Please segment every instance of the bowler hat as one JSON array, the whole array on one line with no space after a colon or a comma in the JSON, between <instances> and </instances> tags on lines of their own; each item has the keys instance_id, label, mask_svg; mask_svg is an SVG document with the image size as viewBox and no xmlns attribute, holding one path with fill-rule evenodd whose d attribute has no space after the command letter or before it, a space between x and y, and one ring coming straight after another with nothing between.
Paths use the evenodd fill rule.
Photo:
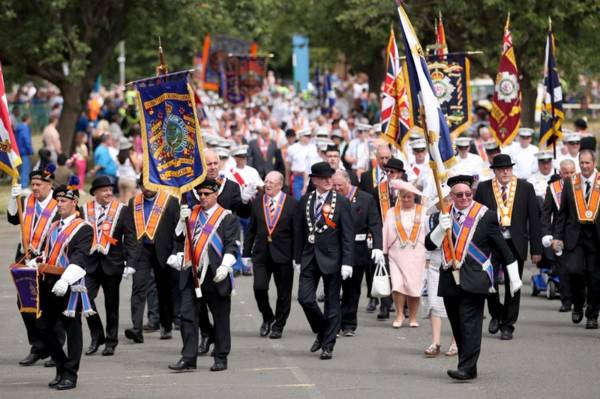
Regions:
<instances>
[{"instance_id":1,"label":"bowler hat","mask_svg":"<svg viewBox=\"0 0 600 399\"><path fill-rule=\"evenodd\" d=\"M506 168L514 166L514 164L510 156L506 154L498 154L498 155L494 157L491 165L490 166L491 169L500 168Z\"/></svg>"},{"instance_id":2,"label":"bowler hat","mask_svg":"<svg viewBox=\"0 0 600 399\"><path fill-rule=\"evenodd\" d=\"M309 176L312 177L330 178L335 172L333 168L326 162L318 162L314 164L313 164L311 168L311 172Z\"/></svg>"},{"instance_id":3,"label":"bowler hat","mask_svg":"<svg viewBox=\"0 0 600 399\"><path fill-rule=\"evenodd\" d=\"M387 162L384 167L386 169L393 169L400 172L405 172L403 162L400 160L396 158L392 158L387 161Z\"/></svg>"},{"instance_id":4,"label":"bowler hat","mask_svg":"<svg viewBox=\"0 0 600 399\"><path fill-rule=\"evenodd\" d=\"M91 187L89 191L91 195L93 195L95 190L99 188L106 187L112 187L115 185L110 177L105 175L102 175L97 177L93 180Z\"/></svg>"}]
</instances>

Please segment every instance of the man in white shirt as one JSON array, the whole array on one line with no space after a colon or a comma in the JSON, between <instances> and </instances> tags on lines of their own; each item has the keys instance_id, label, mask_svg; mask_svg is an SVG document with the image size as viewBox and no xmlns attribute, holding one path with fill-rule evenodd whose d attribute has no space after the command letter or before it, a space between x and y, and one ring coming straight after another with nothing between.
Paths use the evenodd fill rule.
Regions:
<instances>
[{"instance_id":1,"label":"man in white shirt","mask_svg":"<svg viewBox=\"0 0 600 399\"><path fill-rule=\"evenodd\" d=\"M320 159L316 146L310 142L311 133L310 129L304 129L297 132L298 136L300 137L299 141L288 147L286 159L286 169L290 171L290 186L295 199L300 199L304 192L308 183L308 173L313 164L320 161Z\"/></svg>"},{"instance_id":2,"label":"man in white shirt","mask_svg":"<svg viewBox=\"0 0 600 399\"><path fill-rule=\"evenodd\" d=\"M553 175L553 153L550 151L539 151L536 155L538 162L538 171L529 177L528 181L533 185L535 192L536 196L543 199L545 196L548 183L550 179Z\"/></svg>"},{"instance_id":3,"label":"man in white shirt","mask_svg":"<svg viewBox=\"0 0 600 399\"><path fill-rule=\"evenodd\" d=\"M480 156L472 153L470 151L472 140L468 137L460 137L455 140L455 144L457 149L456 165L453 166L452 171L458 175L477 176L484 167L484 162Z\"/></svg>"},{"instance_id":4,"label":"man in white shirt","mask_svg":"<svg viewBox=\"0 0 600 399\"><path fill-rule=\"evenodd\" d=\"M556 166L554 167L559 167L561 161L565 159L570 159L575 163L576 167L576 173L580 172L579 158L578 157L580 149L581 140L581 136L577 133L568 133L563 136L564 147L566 148L566 153L559 157L556 161Z\"/></svg>"},{"instance_id":5,"label":"man in white shirt","mask_svg":"<svg viewBox=\"0 0 600 399\"><path fill-rule=\"evenodd\" d=\"M370 152L368 138L368 131L371 130L371 126L363 123L357 123L355 132L356 136L349 144L345 157L346 162L348 162L359 177L364 171L369 170Z\"/></svg>"},{"instance_id":6,"label":"man in white shirt","mask_svg":"<svg viewBox=\"0 0 600 399\"><path fill-rule=\"evenodd\" d=\"M411 163L407 171L407 175L408 181L417 186L420 190L425 191L430 182L434 178L428 162L429 158L427 150L427 143L423 138L411 141L409 145L412 149L414 157L414 162Z\"/></svg>"},{"instance_id":7,"label":"man in white shirt","mask_svg":"<svg viewBox=\"0 0 600 399\"><path fill-rule=\"evenodd\" d=\"M531 144L533 132L533 129L527 128L520 128L518 135L518 142L514 142L503 152L510 156L515 162L514 172L517 177L523 179L528 179L531 175L537 171L537 160L534 155L540 151L537 146Z\"/></svg>"}]
</instances>

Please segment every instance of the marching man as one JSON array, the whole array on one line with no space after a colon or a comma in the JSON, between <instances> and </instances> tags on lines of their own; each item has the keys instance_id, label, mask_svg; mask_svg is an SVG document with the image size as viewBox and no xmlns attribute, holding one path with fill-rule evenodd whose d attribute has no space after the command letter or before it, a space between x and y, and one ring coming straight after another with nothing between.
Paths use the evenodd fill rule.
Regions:
<instances>
[{"instance_id":1,"label":"marching man","mask_svg":"<svg viewBox=\"0 0 600 399\"><path fill-rule=\"evenodd\" d=\"M213 317L214 327L210 326L211 331L202 331L214 340L214 363L210 371L220 371L228 369L227 358L231 348L230 320L232 281L230 277L238 248L236 241L239 237L239 225L235 216L217 203L219 184L215 180L207 178L194 189L200 202L191 209L183 205L180 212L180 220L176 229L177 234L187 234L184 252L169 257L167 264L180 272L179 288L181 292L181 333L183 344L181 360L168 366L172 370L180 372L195 369L198 354L199 332L199 310L202 304L207 305Z\"/></svg>"},{"instance_id":2,"label":"marching man","mask_svg":"<svg viewBox=\"0 0 600 399\"><path fill-rule=\"evenodd\" d=\"M59 186L54 192L60 219L54 222L49 229L43 255L30 261L27 265L31 267L38 267L39 275L39 295L41 316L37 321L42 338L56 364L56 377L47 385L58 390L68 390L76 387L79 367L83 345L82 330L80 318L82 310L85 316L95 314L91 307L84 283L84 279L89 262L89 255L93 237L93 230L90 225L78 217L79 179L74 175L67 186ZM68 353L64 352L61 342L55 332L56 322L61 322L66 332Z\"/></svg>"}]
</instances>

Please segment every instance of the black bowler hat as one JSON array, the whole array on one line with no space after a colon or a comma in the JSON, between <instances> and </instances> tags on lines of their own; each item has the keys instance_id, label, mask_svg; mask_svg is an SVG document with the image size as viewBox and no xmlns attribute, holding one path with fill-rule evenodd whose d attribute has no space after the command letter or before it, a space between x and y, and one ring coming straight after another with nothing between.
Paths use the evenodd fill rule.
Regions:
<instances>
[{"instance_id":1,"label":"black bowler hat","mask_svg":"<svg viewBox=\"0 0 600 399\"><path fill-rule=\"evenodd\" d=\"M206 178L203 182L199 183L195 188L196 191L199 191L201 189L208 189L213 192L217 192L219 190L220 186L218 182L214 179L210 178Z\"/></svg>"},{"instance_id":2,"label":"black bowler hat","mask_svg":"<svg viewBox=\"0 0 600 399\"><path fill-rule=\"evenodd\" d=\"M93 195L95 190L99 188L106 187L114 187L114 184L112 180L109 176L103 175L95 178L92 183L91 187L89 191L91 195Z\"/></svg>"},{"instance_id":3,"label":"black bowler hat","mask_svg":"<svg viewBox=\"0 0 600 399\"><path fill-rule=\"evenodd\" d=\"M396 158L390 158L387 162L384 167L386 169L392 169L403 173L405 172L403 162L400 160Z\"/></svg>"},{"instance_id":4,"label":"black bowler hat","mask_svg":"<svg viewBox=\"0 0 600 399\"><path fill-rule=\"evenodd\" d=\"M326 162L318 162L314 164L313 164L311 168L311 172L310 177L315 177L328 178L332 176L335 172L333 168Z\"/></svg>"},{"instance_id":5,"label":"black bowler hat","mask_svg":"<svg viewBox=\"0 0 600 399\"><path fill-rule=\"evenodd\" d=\"M473 176L467 175L459 175L451 177L450 177L447 182L448 187L453 187L454 185L461 184L465 184L469 186L470 187L472 187L474 180Z\"/></svg>"},{"instance_id":6,"label":"black bowler hat","mask_svg":"<svg viewBox=\"0 0 600 399\"><path fill-rule=\"evenodd\" d=\"M339 153L340 151L337 145L333 144L334 145L331 144L327 145L325 153L326 152L337 152Z\"/></svg>"},{"instance_id":7,"label":"black bowler hat","mask_svg":"<svg viewBox=\"0 0 600 399\"><path fill-rule=\"evenodd\" d=\"M490 166L491 169L500 168L506 168L514 166L514 164L510 156L506 154L499 154L494 157L491 165Z\"/></svg>"}]
</instances>

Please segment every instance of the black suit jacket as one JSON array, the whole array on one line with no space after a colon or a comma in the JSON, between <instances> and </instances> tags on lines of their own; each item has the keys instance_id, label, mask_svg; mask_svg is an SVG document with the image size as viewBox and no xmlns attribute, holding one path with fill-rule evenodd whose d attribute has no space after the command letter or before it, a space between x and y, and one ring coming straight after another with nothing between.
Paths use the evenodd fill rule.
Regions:
<instances>
[{"instance_id":1,"label":"black suit jacket","mask_svg":"<svg viewBox=\"0 0 600 399\"><path fill-rule=\"evenodd\" d=\"M294 238L294 220L297 210L297 202L292 196L288 194L285 199L280 217L272 235L272 242L268 242L268 233L263 208L263 200L265 193L252 201L252 213L248 230L244 242L243 257L252 257L253 264L268 264L269 255L273 262L280 264L291 264L293 260L294 248L293 250Z\"/></svg>"},{"instance_id":2,"label":"black suit jacket","mask_svg":"<svg viewBox=\"0 0 600 399\"><path fill-rule=\"evenodd\" d=\"M156 256L162 268L167 267L166 261L169 256L182 250L182 241L175 236L175 229L179 220L180 207L177 199L171 196L167 202L161 218L158 225L154 238ZM139 263L142 255L144 238L138 240L135 226L134 215L134 199L132 198L129 203L128 207L124 211L124 230L132 232L132 239L126 241L126 252L127 266L136 269L140 267Z\"/></svg>"},{"instance_id":3,"label":"black suit jacket","mask_svg":"<svg viewBox=\"0 0 600 399\"><path fill-rule=\"evenodd\" d=\"M251 210L250 208L250 204L245 204L242 202L241 195L240 186L236 183L224 177L223 183L224 187L219 195L217 200L218 204L224 208L233 212L233 213L241 218L246 218L250 217ZM189 191L187 194L187 202L191 210L199 202L194 195Z\"/></svg>"},{"instance_id":4,"label":"black suit jacket","mask_svg":"<svg viewBox=\"0 0 600 399\"><path fill-rule=\"evenodd\" d=\"M237 249L237 244L236 242L239 238L239 224L236 217L231 214L227 214L223 219L219 225L217 231L223 243L223 253L220 257L210 244L208 249L209 267L204 278L203 286L213 279L217 269L221 265L224 254L230 254L236 257ZM218 292L220 296L227 296L231 295L232 289L232 284L230 278L226 279L216 284ZM179 288L184 289L189 279L192 275L191 267L181 271L180 275Z\"/></svg>"},{"instance_id":5,"label":"black suit jacket","mask_svg":"<svg viewBox=\"0 0 600 399\"><path fill-rule=\"evenodd\" d=\"M541 211L541 237L548 235L554 236L555 227L558 221L558 216L559 210L552 194L550 185L546 188L546 193L542 204Z\"/></svg>"},{"instance_id":6,"label":"black suit jacket","mask_svg":"<svg viewBox=\"0 0 600 399\"><path fill-rule=\"evenodd\" d=\"M96 251L90 256L90 264L88 269L88 273L93 273L100 267L105 274L111 276L118 275L123 273L124 263L126 256L125 248L127 243L131 244L136 241L135 231L131 231L126 227L125 219L128 212L127 206L123 206L115 223L114 231L112 237L117 240L117 244L111 244L106 255Z\"/></svg>"},{"instance_id":7,"label":"black suit jacket","mask_svg":"<svg viewBox=\"0 0 600 399\"><path fill-rule=\"evenodd\" d=\"M517 178L517 184L510 227L509 228L513 243L518 253L516 254L520 260L525 260L527 256L528 241L531 247L531 255L542 255L540 213L539 203L532 185L524 180ZM492 186L492 180L480 182L476 190L475 201L479 202L493 211L497 212L497 206Z\"/></svg>"},{"instance_id":8,"label":"black suit jacket","mask_svg":"<svg viewBox=\"0 0 600 399\"><path fill-rule=\"evenodd\" d=\"M277 146L274 140L270 140L265 160L262 155L257 139L254 140L250 141L248 149L248 165L254 167L258 172L261 178L264 179L267 173L273 170L275 170L285 174L285 167L281 152L281 151Z\"/></svg>"},{"instance_id":9,"label":"black suit jacket","mask_svg":"<svg viewBox=\"0 0 600 399\"><path fill-rule=\"evenodd\" d=\"M351 203L351 212L354 223L355 239L358 234L364 235L371 234L373 241L373 249L382 249L382 225L380 216L374 199L372 195L358 189ZM354 265L366 265L370 263L370 252L367 246L367 240L363 240L354 242Z\"/></svg>"},{"instance_id":10,"label":"black suit jacket","mask_svg":"<svg viewBox=\"0 0 600 399\"><path fill-rule=\"evenodd\" d=\"M303 266L309 264L314 258L323 274L339 273L342 265L353 266L354 225L352 219L350 201L342 195L337 195L337 202L332 221L336 224L335 228L329 227L322 233L315 233L315 244L308 243L309 230L306 218L306 207L311 193L307 193L301 199L296 213L294 245L295 251L295 261ZM309 212L314 224L314 203L316 196L315 194L309 204ZM332 190L324 203L331 206ZM322 217L316 226L321 226L325 223Z\"/></svg>"},{"instance_id":11,"label":"black suit jacket","mask_svg":"<svg viewBox=\"0 0 600 399\"><path fill-rule=\"evenodd\" d=\"M554 238L564 242L564 248L568 251L574 250L580 240L580 236L582 225L579 221L577 214L577 209L575 203L575 198L573 194L573 187L571 179L565 179L561 199L561 206L558 215L555 231ZM597 237L600 237L600 217L596 217L594 225L596 230Z\"/></svg>"},{"instance_id":12,"label":"black suit jacket","mask_svg":"<svg viewBox=\"0 0 600 399\"><path fill-rule=\"evenodd\" d=\"M487 273L483 270L481 265L467 255L460 269L460 287L455 283L451 268L445 270L441 266L438 290L438 296L455 296L460 294L460 289L470 293L481 294L488 294L490 282ZM492 252L500 257L504 264L507 265L514 262L514 257L500 230L495 211L487 210L479 222L473 235L472 242L486 255L491 256ZM438 248L430 239L431 231L425 238L425 246L427 250L432 251ZM433 215L431 232L439 223L439 212Z\"/></svg>"}]
</instances>

